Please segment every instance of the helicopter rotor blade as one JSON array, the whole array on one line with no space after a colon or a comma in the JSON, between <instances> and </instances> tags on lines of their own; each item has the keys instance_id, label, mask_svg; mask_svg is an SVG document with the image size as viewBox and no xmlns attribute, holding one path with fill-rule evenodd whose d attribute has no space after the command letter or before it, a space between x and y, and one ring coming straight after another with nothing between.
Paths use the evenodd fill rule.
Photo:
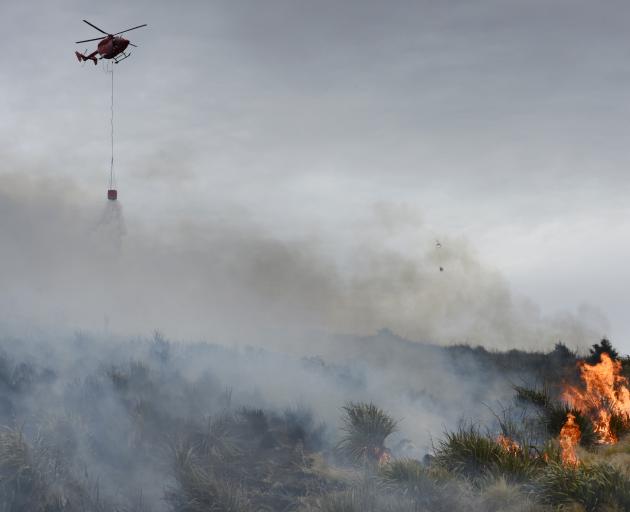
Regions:
<instances>
[{"instance_id":1,"label":"helicopter rotor blade","mask_svg":"<svg viewBox=\"0 0 630 512\"><path fill-rule=\"evenodd\" d=\"M84 40L76 42L76 44L80 43L87 42L95 41L105 39L105 37L99 37L101 38L96 38L92 39Z\"/></svg>"},{"instance_id":2,"label":"helicopter rotor blade","mask_svg":"<svg viewBox=\"0 0 630 512\"><path fill-rule=\"evenodd\" d=\"M113 35L118 35L135 29L147 26L147 24L143 24L129 29L124 30Z\"/></svg>"},{"instance_id":3,"label":"helicopter rotor blade","mask_svg":"<svg viewBox=\"0 0 630 512\"><path fill-rule=\"evenodd\" d=\"M84 22L100 32L106 35L110 35L109 34L98 27L94 25L86 20L83 20Z\"/></svg>"}]
</instances>

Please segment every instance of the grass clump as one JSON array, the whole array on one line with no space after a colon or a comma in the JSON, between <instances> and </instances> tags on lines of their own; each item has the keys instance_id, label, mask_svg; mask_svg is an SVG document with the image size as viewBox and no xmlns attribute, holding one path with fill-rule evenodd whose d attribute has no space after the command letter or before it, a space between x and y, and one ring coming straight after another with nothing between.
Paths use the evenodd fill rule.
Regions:
<instances>
[{"instance_id":1,"label":"grass clump","mask_svg":"<svg viewBox=\"0 0 630 512\"><path fill-rule=\"evenodd\" d=\"M540 502L558 507L578 503L588 512L593 512L607 508L614 510L630 510L630 481L627 476L618 469L608 464L600 464L570 466L554 463L550 463L541 473L535 481L533 489Z\"/></svg>"},{"instance_id":2,"label":"grass clump","mask_svg":"<svg viewBox=\"0 0 630 512\"><path fill-rule=\"evenodd\" d=\"M248 512L252 510L248 499L243 489L232 481L220 477L209 467L197 460L194 449L185 446L181 446L176 449L174 475L177 486L167 491L166 498L174 512Z\"/></svg>"},{"instance_id":3,"label":"grass clump","mask_svg":"<svg viewBox=\"0 0 630 512\"><path fill-rule=\"evenodd\" d=\"M501 477L489 482L484 488L477 501L477 505L474 510L482 510L485 512L537 512L541 511L540 506L535 503L525 494L520 486L511 484Z\"/></svg>"},{"instance_id":4,"label":"grass clump","mask_svg":"<svg viewBox=\"0 0 630 512\"><path fill-rule=\"evenodd\" d=\"M4 427L0 428L0 512L76 512L113 510L107 502L99 497L98 486L90 488L85 481L81 481L73 477L63 454L52 448L48 438L38 437L30 444L21 431Z\"/></svg>"},{"instance_id":5,"label":"grass clump","mask_svg":"<svg viewBox=\"0 0 630 512\"><path fill-rule=\"evenodd\" d=\"M499 443L481 434L478 429L472 426L466 427L462 426L456 432L448 432L437 448L435 454L434 463L454 474L468 478L474 481L494 475L502 475L510 482L518 482L525 481L533 476L542 464L539 458L533 456L527 451L519 450L514 452L505 450Z\"/></svg>"},{"instance_id":6,"label":"grass clump","mask_svg":"<svg viewBox=\"0 0 630 512\"><path fill-rule=\"evenodd\" d=\"M494 441L480 434L477 428L472 425L468 427L461 427L456 431L446 433L444 439L440 441L435 454L434 462L448 471L469 477L477 477L482 476L491 468L496 465L502 456L503 449Z\"/></svg>"},{"instance_id":7,"label":"grass clump","mask_svg":"<svg viewBox=\"0 0 630 512\"><path fill-rule=\"evenodd\" d=\"M389 415L372 403L355 403L351 402L344 406L343 430L345 434L338 446L341 451L356 463L362 462L367 463L379 462L387 452L384 444L387 437L397 430L397 422Z\"/></svg>"},{"instance_id":8,"label":"grass clump","mask_svg":"<svg viewBox=\"0 0 630 512\"><path fill-rule=\"evenodd\" d=\"M408 458L403 458L392 461L381 468L380 473L381 477L387 481L405 485L414 490L419 490L423 488L430 482L427 469L417 460Z\"/></svg>"},{"instance_id":9,"label":"grass clump","mask_svg":"<svg viewBox=\"0 0 630 512\"><path fill-rule=\"evenodd\" d=\"M447 474L440 474L439 468L428 467L414 459L404 458L402 459L394 460L381 467L379 473L384 483L388 488L393 489L405 496L412 498L418 510L447 511L460 510L463 491L461 484Z\"/></svg>"},{"instance_id":10,"label":"grass clump","mask_svg":"<svg viewBox=\"0 0 630 512\"><path fill-rule=\"evenodd\" d=\"M550 437L557 437L566 421L569 413L573 413L576 422L580 428L581 436L580 444L584 446L591 446L596 443L597 437L590 419L579 411L552 397L549 389L545 387L541 390L519 386L515 386L516 395L516 399L523 403L529 403L537 407L540 412L540 419Z\"/></svg>"},{"instance_id":11,"label":"grass clump","mask_svg":"<svg viewBox=\"0 0 630 512\"><path fill-rule=\"evenodd\" d=\"M45 490L38 471L34 466L30 449L23 437L21 432L5 428L0 433L0 496L0 510L25 510L31 507L39 507Z\"/></svg>"},{"instance_id":12,"label":"grass clump","mask_svg":"<svg viewBox=\"0 0 630 512\"><path fill-rule=\"evenodd\" d=\"M366 480L346 490L324 494L320 496L301 510L301 512L419 512L423 510L413 498L387 489L374 481Z\"/></svg>"}]
</instances>

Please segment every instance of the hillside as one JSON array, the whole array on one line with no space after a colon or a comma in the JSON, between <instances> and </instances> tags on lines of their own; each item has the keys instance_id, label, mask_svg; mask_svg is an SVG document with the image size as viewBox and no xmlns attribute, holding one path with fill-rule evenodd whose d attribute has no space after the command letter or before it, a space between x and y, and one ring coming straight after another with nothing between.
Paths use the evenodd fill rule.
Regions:
<instances>
[{"instance_id":1,"label":"hillside","mask_svg":"<svg viewBox=\"0 0 630 512\"><path fill-rule=\"evenodd\" d=\"M629 510L630 440L624 436L630 428L626 399L628 362L605 339L582 358L559 343L552 352L496 351L462 345L444 347L410 342L385 329L372 337L313 338L309 355L289 355L258 348L170 342L157 332L151 339L124 340L78 333L71 339L0 339L0 510L5 511L280 511L325 512L348 511L568 510ZM605 396L606 376L591 386L582 378L610 360L611 396ZM569 413L579 427L577 441L571 443ZM601 418L608 416L609 438L604 437Z\"/></svg>"}]
</instances>

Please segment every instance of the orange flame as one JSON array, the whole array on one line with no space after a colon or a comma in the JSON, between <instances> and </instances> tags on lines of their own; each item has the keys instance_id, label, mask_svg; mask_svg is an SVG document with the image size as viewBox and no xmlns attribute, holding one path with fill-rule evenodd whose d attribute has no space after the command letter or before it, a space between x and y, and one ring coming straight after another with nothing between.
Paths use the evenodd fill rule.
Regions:
<instances>
[{"instance_id":1,"label":"orange flame","mask_svg":"<svg viewBox=\"0 0 630 512\"><path fill-rule=\"evenodd\" d=\"M561 457L563 464L577 466L579 463L579 459L574 448L579 444L581 437L580 427L575 422L575 416L571 413L567 413L567 419L560 432L559 440L561 448Z\"/></svg>"},{"instance_id":2,"label":"orange flame","mask_svg":"<svg viewBox=\"0 0 630 512\"><path fill-rule=\"evenodd\" d=\"M620 374L622 367L621 362L615 361L606 353L602 353L600 362L594 365L590 365L584 362L579 363L581 378L584 385L583 389L573 386L567 386L562 397L573 407L591 419L600 443L607 444L614 444L618 440L610 426L612 414L619 416L630 426L630 392L628 380Z\"/></svg>"},{"instance_id":3,"label":"orange flame","mask_svg":"<svg viewBox=\"0 0 630 512\"><path fill-rule=\"evenodd\" d=\"M518 443L513 440L509 437L501 433L498 436L496 441L507 453L517 454L521 452L521 449Z\"/></svg>"},{"instance_id":4,"label":"orange flame","mask_svg":"<svg viewBox=\"0 0 630 512\"><path fill-rule=\"evenodd\" d=\"M389 464L392 460L392 456L391 454L388 450L384 450L378 458L378 464L379 466L383 466Z\"/></svg>"}]
</instances>

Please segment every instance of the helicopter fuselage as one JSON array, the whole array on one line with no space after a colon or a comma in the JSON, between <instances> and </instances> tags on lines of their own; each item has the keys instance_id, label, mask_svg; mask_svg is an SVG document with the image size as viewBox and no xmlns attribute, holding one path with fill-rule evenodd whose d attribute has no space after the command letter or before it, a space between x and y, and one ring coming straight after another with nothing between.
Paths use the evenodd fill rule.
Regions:
<instances>
[{"instance_id":1,"label":"helicopter fuselage","mask_svg":"<svg viewBox=\"0 0 630 512\"><path fill-rule=\"evenodd\" d=\"M102 40L98 43L97 50L101 57L107 59L112 59L125 51L129 44L129 40L119 36L107 36Z\"/></svg>"}]
</instances>

